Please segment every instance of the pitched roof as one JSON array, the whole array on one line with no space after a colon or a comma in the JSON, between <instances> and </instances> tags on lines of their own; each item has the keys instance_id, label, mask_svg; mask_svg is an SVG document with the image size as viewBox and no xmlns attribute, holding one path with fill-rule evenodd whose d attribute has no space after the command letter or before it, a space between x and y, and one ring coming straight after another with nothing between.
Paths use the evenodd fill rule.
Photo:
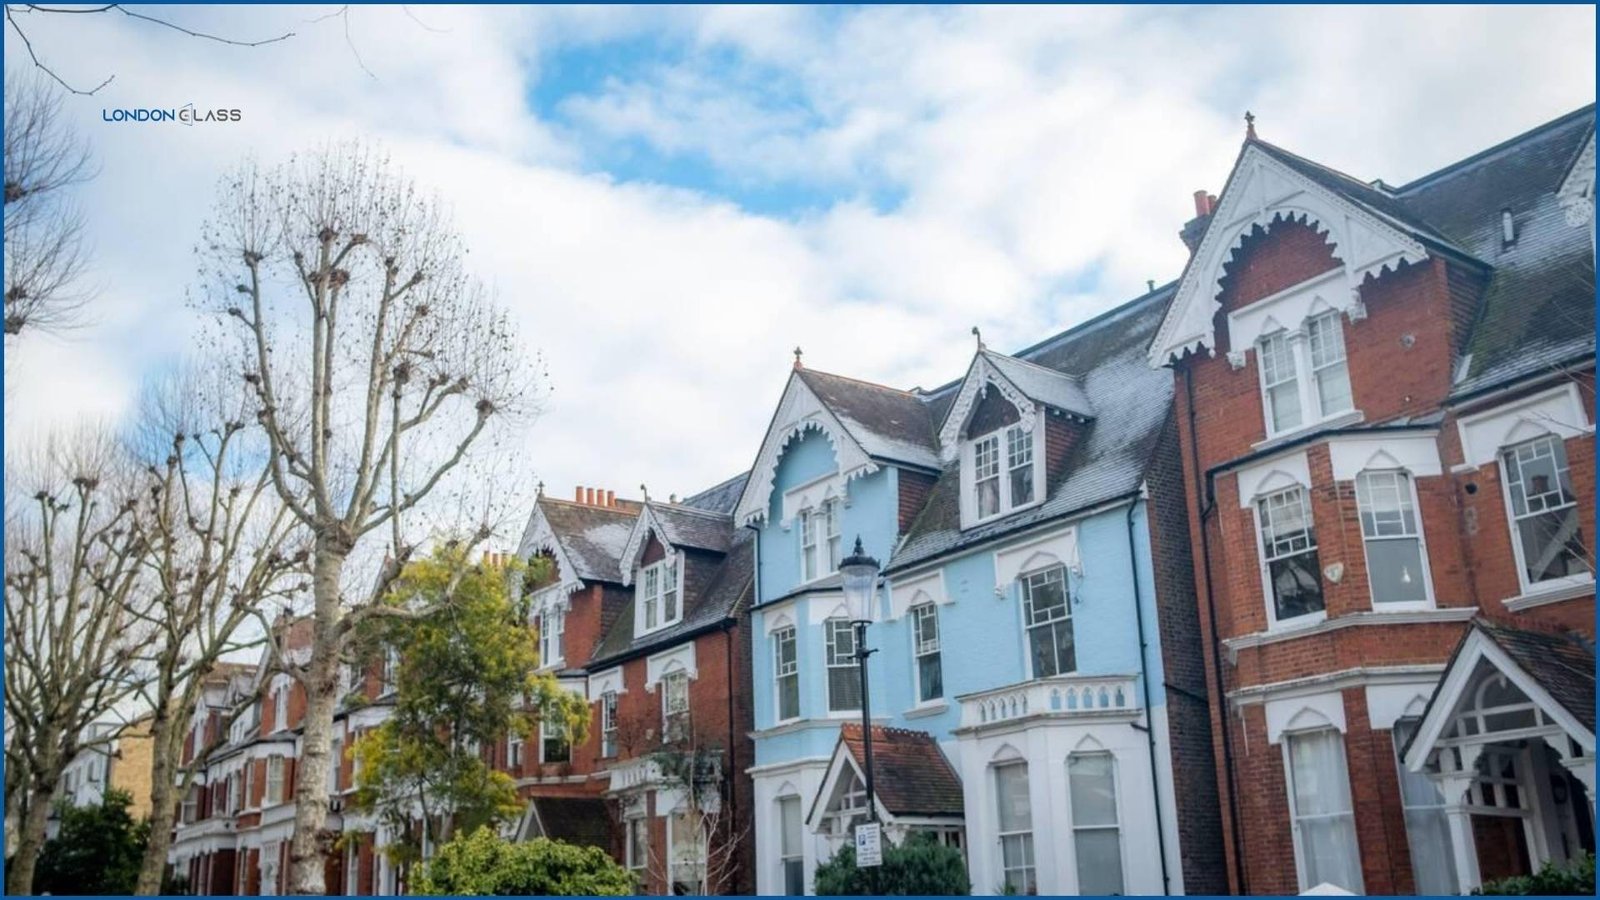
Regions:
<instances>
[{"instance_id":1,"label":"pitched roof","mask_svg":"<svg viewBox=\"0 0 1600 900\"><path fill-rule=\"evenodd\" d=\"M731 514L741 495L750 473L746 471L701 492L684 499L680 504L684 506L714 512Z\"/></svg>"},{"instance_id":2,"label":"pitched roof","mask_svg":"<svg viewBox=\"0 0 1600 900\"><path fill-rule=\"evenodd\" d=\"M926 405L916 393L810 369L796 369L799 377L834 415L868 455L874 458L934 469L940 466L933 421Z\"/></svg>"},{"instance_id":3,"label":"pitched roof","mask_svg":"<svg viewBox=\"0 0 1600 900\"><path fill-rule=\"evenodd\" d=\"M1095 411L1093 405L1084 389L1080 376L1045 367L1029 361L983 349L982 355L1022 392L1033 400L1064 411L1092 417Z\"/></svg>"},{"instance_id":4,"label":"pitched roof","mask_svg":"<svg viewBox=\"0 0 1600 900\"><path fill-rule=\"evenodd\" d=\"M1473 620L1473 626L1485 634L1549 692L1553 698L1592 733L1595 727L1596 658L1593 646L1574 634L1536 631L1479 617Z\"/></svg>"},{"instance_id":5,"label":"pitched roof","mask_svg":"<svg viewBox=\"0 0 1600 900\"><path fill-rule=\"evenodd\" d=\"M532 818L530 836L540 836L580 846L597 847L608 852L612 850L615 840L612 830L612 820L604 799L597 797L564 797L536 796L530 799Z\"/></svg>"},{"instance_id":6,"label":"pitched roof","mask_svg":"<svg viewBox=\"0 0 1600 900\"><path fill-rule=\"evenodd\" d=\"M1137 492L1173 400L1173 380L1169 371L1149 368L1145 351L1173 295L1175 284L1168 284L1014 355L1014 359L1034 368L1065 374L1082 390L1082 402L1101 413L1079 439L1043 502L1036 507L963 531L960 526L959 472L955 463L945 468L924 506L885 568L895 570ZM943 416L960 384L955 382L929 393L930 408Z\"/></svg>"},{"instance_id":7,"label":"pitched roof","mask_svg":"<svg viewBox=\"0 0 1600 900\"><path fill-rule=\"evenodd\" d=\"M728 533L727 553L720 555L704 552L686 553L684 579L684 611L681 621L671 626L636 638L634 631L634 606L638 591L633 592L594 651L585 668L594 671L635 656L670 646L740 615L749 602L753 587L754 551L751 530L733 527L731 519L724 519Z\"/></svg>"},{"instance_id":8,"label":"pitched roof","mask_svg":"<svg viewBox=\"0 0 1600 900\"><path fill-rule=\"evenodd\" d=\"M619 561L626 545L640 506L633 501L619 501L617 507L601 507L542 496L536 502L536 511L527 528L534 529L538 516L542 514L580 579L615 583L620 581Z\"/></svg>"},{"instance_id":9,"label":"pitched roof","mask_svg":"<svg viewBox=\"0 0 1600 900\"><path fill-rule=\"evenodd\" d=\"M720 553L727 552L732 535L732 517L724 512L714 512L678 504L667 504L651 501L646 504L650 514L664 533L660 536L673 547L698 549Z\"/></svg>"},{"instance_id":10,"label":"pitched roof","mask_svg":"<svg viewBox=\"0 0 1600 900\"><path fill-rule=\"evenodd\" d=\"M892 816L960 816L964 814L964 798L961 781L931 735L927 732L874 725L872 729L874 792L878 800ZM841 726L839 740L861 770L865 771L865 753L862 727L859 723L847 722Z\"/></svg>"}]
</instances>

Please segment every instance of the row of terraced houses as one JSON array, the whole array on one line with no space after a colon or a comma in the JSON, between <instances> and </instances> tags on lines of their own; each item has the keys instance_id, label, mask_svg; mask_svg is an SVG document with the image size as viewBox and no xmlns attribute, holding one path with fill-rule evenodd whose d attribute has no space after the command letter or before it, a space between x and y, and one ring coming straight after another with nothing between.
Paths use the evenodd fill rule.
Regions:
<instances>
[{"instance_id":1,"label":"row of terraced houses","mask_svg":"<svg viewBox=\"0 0 1600 900\"><path fill-rule=\"evenodd\" d=\"M483 748L487 760L514 776L527 808L509 832L600 846L637 873L646 893L811 893L816 871L875 809L891 843L921 831L962 850L975 894L1292 893L1327 884L1354 892L1451 894L1594 850L1594 108L1589 106L1401 187L1346 175L1248 134L1221 192L1195 194L1195 216L1180 232L1192 255L1177 280L1012 354L978 344L965 373L942 388L902 390L793 364L748 472L685 499L624 498L592 488L536 500L516 554L555 564L531 597L545 666L594 710L588 738L576 747L554 732ZM302 698L288 678L247 667L218 677L193 725L201 747L238 698L258 696L184 803L171 861L203 893L268 894L284 886ZM403 877L385 856L386 828L346 804L355 775L347 758L331 779L329 890L353 895L403 891ZM857 540L884 568L871 616L869 697L864 697L838 565ZM353 673L336 749L384 719L391 688L381 672ZM866 794L862 705L870 699L875 786Z\"/></svg>"}]
</instances>

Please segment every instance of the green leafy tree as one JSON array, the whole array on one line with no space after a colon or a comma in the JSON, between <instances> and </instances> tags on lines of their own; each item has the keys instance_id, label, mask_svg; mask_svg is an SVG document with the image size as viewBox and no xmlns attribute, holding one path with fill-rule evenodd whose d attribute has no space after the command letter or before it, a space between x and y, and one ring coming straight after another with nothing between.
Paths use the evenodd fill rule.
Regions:
<instances>
[{"instance_id":1,"label":"green leafy tree","mask_svg":"<svg viewBox=\"0 0 1600 900\"><path fill-rule=\"evenodd\" d=\"M386 600L398 614L374 619L367 642L371 654L398 651L395 711L387 721L358 740L352 750L360 769L354 801L359 808L378 814L404 837L390 845L391 858L403 867L420 860L423 847L445 844L458 832L501 823L518 816L523 808L512 778L489 767L478 751L513 734L528 738L543 720L559 726L574 744L585 738L589 712L586 699L561 688L552 674L538 672L537 636L523 603L511 596L510 581L525 575L519 563L507 568L468 563L460 546L448 545L433 556L406 566ZM427 609L425 616L404 615L407 609Z\"/></svg>"},{"instance_id":2,"label":"green leafy tree","mask_svg":"<svg viewBox=\"0 0 1600 900\"><path fill-rule=\"evenodd\" d=\"M815 875L815 891L818 896L869 895L969 895L971 886L965 864L959 849L939 843L932 835L912 833L900 845L885 845L881 866L862 870L856 866L853 844L846 844L828 861L818 866Z\"/></svg>"},{"instance_id":3,"label":"green leafy tree","mask_svg":"<svg viewBox=\"0 0 1600 900\"><path fill-rule=\"evenodd\" d=\"M1548 864L1535 875L1511 877L1489 882L1471 893L1478 895L1595 895L1596 887L1595 854L1583 853L1564 865Z\"/></svg>"},{"instance_id":4,"label":"green leafy tree","mask_svg":"<svg viewBox=\"0 0 1600 900\"><path fill-rule=\"evenodd\" d=\"M635 893L635 878L600 848L584 847L544 838L514 843L501 838L490 828L484 827L458 837L441 847L416 881L412 892L422 895L495 895L626 896Z\"/></svg>"},{"instance_id":5,"label":"green leafy tree","mask_svg":"<svg viewBox=\"0 0 1600 900\"><path fill-rule=\"evenodd\" d=\"M127 895L133 893L149 834L148 821L134 819L129 810L133 799L128 792L114 789L107 792L101 805L76 807L64 803L58 807L60 826L57 836L45 842L35 870L33 892L61 895Z\"/></svg>"}]
</instances>

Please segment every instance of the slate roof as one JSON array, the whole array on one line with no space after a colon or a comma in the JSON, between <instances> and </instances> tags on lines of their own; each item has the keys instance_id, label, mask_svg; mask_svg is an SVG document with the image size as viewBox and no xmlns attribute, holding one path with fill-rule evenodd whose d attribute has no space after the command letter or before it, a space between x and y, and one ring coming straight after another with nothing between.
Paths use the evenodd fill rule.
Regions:
<instances>
[{"instance_id":1,"label":"slate roof","mask_svg":"<svg viewBox=\"0 0 1600 900\"><path fill-rule=\"evenodd\" d=\"M580 846L597 847L610 853L615 842L612 830L612 821L604 799L597 797L536 797L530 799L533 815L533 836L541 836Z\"/></svg>"},{"instance_id":2,"label":"slate roof","mask_svg":"<svg viewBox=\"0 0 1600 900\"><path fill-rule=\"evenodd\" d=\"M889 813L895 816L963 816L964 798L961 781L931 735L926 732L873 725L874 793ZM863 731L860 723L848 722L841 725L839 740L861 769L865 771Z\"/></svg>"},{"instance_id":3,"label":"slate roof","mask_svg":"<svg viewBox=\"0 0 1600 900\"><path fill-rule=\"evenodd\" d=\"M1557 194L1595 128L1595 107L1591 104L1396 189L1386 191L1262 141L1252 142L1284 164L1428 244L1484 265L1491 273L1466 350L1469 354L1461 380L1452 388L1454 398L1477 393L1595 355L1594 260L1589 228L1572 227L1566 220ZM1517 230L1517 241L1507 246L1502 239L1502 213L1510 209Z\"/></svg>"},{"instance_id":4,"label":"slate roof","mask_svg":"<svg viewBox=\"0 0 1600 900\"><path fill-rule=\"evenodd\" d=\"M1150 369L1144 353L1171 301L1176 285L1168 284L1014 355L1016 360L1062 375L1082 391L1081 401L1098 413L1063 465L1061 474L1049 487L1045 501L1033 508L963 531L960 526L958 465L945 466L925 505L885 567L896 570L1136 492L1171 406L1174 385L1170 371ZM942 419L960 386L957 382L928 393L929 410Z\"/></svg>"},{"instance_id":5,"label":"slate roof","mask_svg":"<svg viewBox=\"0 0 1600 900\"><path fill-rule=\"evenodd\" d=\"M1479 617L1472 624L1498 645L1532 677L1537 681L1571 714L1593 734L1595 726L1596 657L1593 646L1574 634L1541 632L1513 626Z\"/></svg>"},{"instance_id":6,"label":"slate roof","mask_svg":"<svg viewBox=\"0 0 1600 900\"><path fill-rule=\"evenodd\" d=\"M684 499L680 505L708 511L731 514L742 494L750 473L746 471L699 493Z\"/></svg>"},{"instance_id":7,"label":"slate roof","mask_svg":"<svg viewBox=\"0 0 1600 900\"><path fill-rule=\"evenodd\" d=\"M800 378L839 420L841 424L871 457L933 470L940 468L934 420L919 394L801 367L797 372Z\"/></svg>"},{"instance_id":8,"label":"slate roof","mask_svg":"<svg viewBox=\"0 0 1600 900\"><path fill-rule=\"evenodd\" d=\"M752 595L754 560L752 532L748 529L735 529L730 518L724 518L728 551L723 555L691 551L686 557L684 615L676 625L636 638L634 632L634 606L638 592L633 592L594 651L586 668L594 671L642 654L670 646L740 615Z\"/></svg>"},{"instance_id":9,"label":"slate roof","mask_svg":"<svg viewBox=\"0 0 1600 900\"><path fill-rule=\"evenodd\" d=\"M665 504L652 501L647 506L664 533L662 537L674 547L698 549L724 554L729 547L733 529L731 516L725 512L714 512L677 504Z\"/></svg>"},{"instance_id":10,"label":"slate roof","mask_svg":"<svg viewBox=\"0 0 1600 900\"><path fill-rule=\"evenodd\" d=\"M1084 390L1081 377L1041 366L1034 363L984 349L982 353L987 360L1029 398L1055 408L1092 418L1095 411L1092 403Z\"/></svg>"},{"instance_id":11,"label":"slate roof","mask_svg":"<svg viewBox=\"0 0 1600 900\"><path fill-rule=\"evenodd\" d=\"M581 580L620 583L619 561L627 543L639 511L639 504L629 501L619 501L618 508L599 507L542 496L536 502ZM534 521L530 518L530 529Z\"/></svg>"}]
</instances>

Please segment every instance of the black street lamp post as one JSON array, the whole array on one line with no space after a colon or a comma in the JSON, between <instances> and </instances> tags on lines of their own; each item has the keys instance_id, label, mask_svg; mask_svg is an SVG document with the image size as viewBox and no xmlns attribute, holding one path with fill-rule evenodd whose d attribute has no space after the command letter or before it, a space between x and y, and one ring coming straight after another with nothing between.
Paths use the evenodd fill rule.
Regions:
<instances>
[{"instance_id":1,"label":"black street lamp post","mask_svg":"<svg viewBox=\"0 0 1600 900\"><path fill-rule=\"evenodd\" d=\"M855 641L855 658L858 662L862 696L862 717L864 752L864 778L869 821L878 823L878 813L875 801L870 699L867 659L875 651L866 648L866 631L871 622L880 565L877 559L865 555L861 540L858 535L852 554L841 561L839 566L848 609L851 615Z\"/></svg>"}]
</instances>

